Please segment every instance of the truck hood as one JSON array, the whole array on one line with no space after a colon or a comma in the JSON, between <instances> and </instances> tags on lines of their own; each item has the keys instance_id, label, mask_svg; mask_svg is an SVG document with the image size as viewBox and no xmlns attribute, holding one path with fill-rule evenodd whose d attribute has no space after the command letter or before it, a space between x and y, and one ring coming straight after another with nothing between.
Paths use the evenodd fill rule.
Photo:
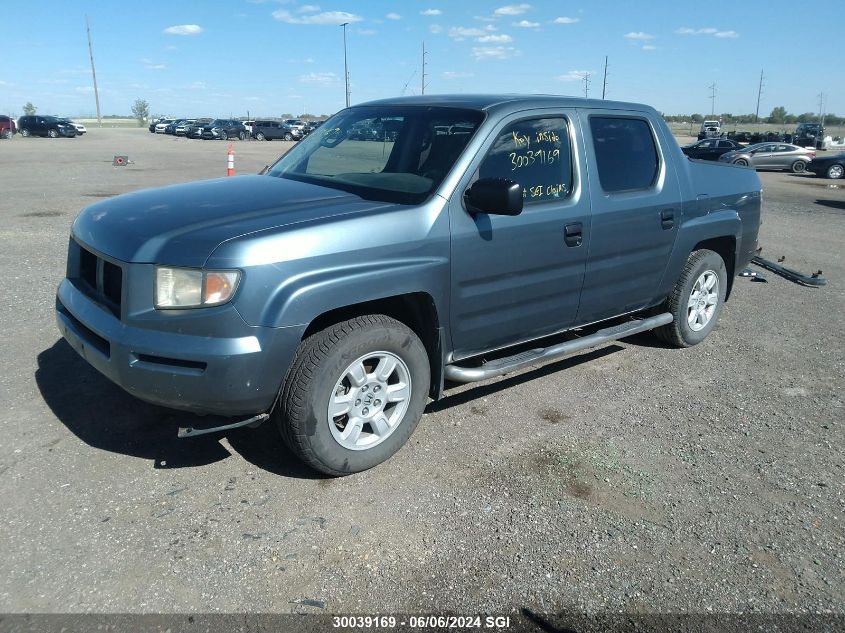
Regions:
<instances>
[{"instance_id":1,"label":"truck hood","mask_svg":"<svg viewBox=\"0 0 845 633\"><path fill-rule=\"evenodd\" d=\"M176 185L125 194L96 203L84 209L73 223L72 235L79 242L106 255L125 262L169 264L179 266L201 266L216 247L224 241L254 232L304 222L321 220L335 216L370 211L393 205L364 200L355 195L329 188L268 176L241 176Z\"/></svg>"}]
</instances>

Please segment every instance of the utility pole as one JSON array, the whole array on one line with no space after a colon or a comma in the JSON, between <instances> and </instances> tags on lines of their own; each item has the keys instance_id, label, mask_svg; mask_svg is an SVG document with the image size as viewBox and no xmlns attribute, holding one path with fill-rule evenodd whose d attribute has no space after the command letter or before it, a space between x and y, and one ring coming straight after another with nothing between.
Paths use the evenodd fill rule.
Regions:
<instances>
[{"instance_id":1,"label":"utility pole","mask_svg":"<svg viewBox=\"0 0 845 633\"><path fill-rule=\"evenodd\" d=\"M425 94L426 83L427 75L426 70L427 62L426 57L427 53L425 47L425 43L423 40L422 47L422 66L421 89L421 94Z\"/></svg>"},{"instance_id":2,"label":"utility pole","mask_svg":"<svg viewBox=\"0 0 845 633\"><path fill-rule=\"evenodd\" d=\"M755 123L759 122L759 114L760 104L763 86L764 77L763 70L761 69L757 101L757 105L755 113Z\"/></svg>"},{"instance_id":3,"label":"utility pole","mask_svg":"<svg viewBox=\"0 0 845 633\"><path fill-rule=\"evenodd\" d=\"M819 122L823 127L824 121L823 119L824 115L824 93L820 92L818 96L819 98Z\"/></svg>"},{"instance_id":4,"label":"utility pole","mask_svg":"<svg viewBox=\"0 0 845 633\"><path fill-rule=\"evenodd\" d=\"M606 96L607 78L608 58L606 55L605 59L604 74L603 83L602 96L602 100L604 100Z\"/></svg>"},{"instance_id":5,"label":"utility pole","mask_svg":"<svg viewBox=\"0 0 845 633\"><path fill-rule=\"evenodd\" d=\"M588 98L589 85L590 79L590 73L586 72L584 72L583 76L584 86L584 90L585 98Z\"/></svg>"},{"instance_id":6,"label":"utility pole","mask_svg":"<svg viewBox=\"0 0 845 633\"><path fill-rule=\"evenodd\" d=\"M711 117L715 116L715 108L716 88L717 86L715 80L708 88L712 91L710 96L711 102Z\"/></svg>"},{"instance_id":7,"label":"utility pole","mask_svg":"<svg viewBox=\"0 0 845 633\"><path fill-rule=\"evenodd\" d=\"M350 100L349 77L347 57L346 28L349 23L348 22L340 24L343 30L344 63L345 92L345 100L347 109L350 105Z\"/></svg>"},{"instance_id":8,"label":"utility pole","mask_svg":"<svg viewBox=\"0 0 845 633\"><path fill-rule=\"evenodd\" d=\"M98 90L92 45L89 20L87 15L85 16L86 22L86 28L88 41L89 55L91 66L95 96L96 108L97 113L98 127L102 126L101 114L99 101Z\"/></svg>"}]
</instances>

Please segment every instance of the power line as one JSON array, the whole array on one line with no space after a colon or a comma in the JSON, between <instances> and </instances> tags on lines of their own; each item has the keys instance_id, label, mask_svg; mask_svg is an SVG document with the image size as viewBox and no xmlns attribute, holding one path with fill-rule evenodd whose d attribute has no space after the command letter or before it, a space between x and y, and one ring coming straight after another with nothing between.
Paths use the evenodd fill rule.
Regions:
<instances>
[{"instance_id":1,"label":"power line","mask_svg":"<svg viewBox=\"0 0 845 633\"><path fill-rule=\"evenodd\" d=\"M709 98L711 99L711 117L715 115L715 105L716 91L717 85L715 81L708 87L711 91L711 94Z\"/></svg>"},{"instance_id":2,"label":"power line","mask_svg":"<svg viewBox=\"0 0 845 633\"><path fill-rule=\"evenodd\" d=\"M346 107L348 108L350 104L349 71L348 70L347 55L346 32L346 26L350 23L346 22L341 24L343 31L344 64L345 88L345 93Z\"/></svg>"},{"instance_id":3,"label":"power line","mask_svg":"<svg viewBox=\"0 0 845 633\"><path fill-rule=\"evenodd\" d=\"M426 57L428 53L426 51L425 47L425 43L423 40L422 45L422 66L421 89L421 94L424 95L427 84L427 75L426 71L427 63Z\"/></svg>"},{"instance_id":4,"label":"power line","mask_svg":"<svg viewBox=\"0 0 845 633\"><path fill-rule=\"evenodd\" d=\"M89 55L91 65L97 115L98 125L101 128L102 123L96 75L93 53L89 20L87 15L85 16L86 22L86 28L88 41Z\"/></svg>"},{"instance_id":5,"label":"power line","mask_svg":"<svg viewBox=\"0 0 845 633\"><path fill-rule=\"evenodd\" d=\"M584 71L583 76L584 86L584 90L585 98L588 98L590 78L590 73Z\"/></svg>"}]
</instances>

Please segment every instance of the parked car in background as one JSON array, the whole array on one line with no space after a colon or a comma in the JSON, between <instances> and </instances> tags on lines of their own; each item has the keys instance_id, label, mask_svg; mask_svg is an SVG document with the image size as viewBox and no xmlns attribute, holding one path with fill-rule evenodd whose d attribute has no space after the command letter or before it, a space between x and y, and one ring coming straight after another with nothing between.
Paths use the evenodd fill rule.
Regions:
<instances>
[{"instance_id":1,"label":"parked car in background","mask_svg":"<svg viewBox=\"0 0 845 633\"><path fill-rule=\"evenodd\" d=\"M299 129L304 135L306 124L303 120L299 119L285 119L283 122L290 127Z\"/></svg>"},{"instance_id":2,"label":"parked car in background","mask_svg":"<svg viewBox=\"0 0 845 633\"><path fill-rule=\"evenodd\" d=\"M207 118L199 118L192 124L187 127L186 133L186 137L191 138L202 138L202 134L205 126L211 123L213 119Z\"/></svg>"},{"instance_id":3,"label":"parked car in background","mask_svg":"<svg viewBox=\"0 0 845 633\"><path fill-rule=\"evenodd\" d=\"M68 119L60 119L64 122L76 128L78 136L84 135L87 131L84 125L80 124Z\"/></svg>"},{"instance_id":4,"label":"parked car in background","mask_svg":"<svg viewBox=\"0 0 845 633\"><path fill-rule=\"evenodd\" d=\"M816 155L815 151L784 143L758 143L738 150L734 150L721 155L718 160L722 162L728 162L736 165L751 166L762 169L790 170L794 173L804 172L810 162Z\"/></svg>"},{"instance_id":5,"label":"parked car in background","mask_svg":"<svg viewBox=\"0 0 845 633\"><path fill-rule=\"evenodd\" d=\"M62 137L73 137L77 136L77 130L73 125L55 116L26 115L19 118L17 123L17 127L22 136L26 137L31 136L40 136L53 138Z\"/></svg>"},{"instance_id":6,"label":"parked car in background","mask_svg":"<svg viewBox=\"0 0 845 633\"><path fill-rule=\"evenodd\" d=\"M176 136L186 136L189 128L195 124L197 120L195 119L185 119L175 126L174 132Z\"/></svg>"},{"instance_id":7,"label":"parked car in background","mask_svg":"<svg viewBox=\"0 0 845 633\"><path fill-rule=\"evenodd\" d=\"M705 139L681 148L684 154L694 159L709 160L718 160L719 156L729 151L743 149L742 145L735 141L724 139L717 139Z\"/></svg>"},{"instance_id":8,"label":"parked car in background","mask_svg":"<svg viewBox=\"0 0 845 633\"><path fill-rule=\"evenodd\" d=\"M17 128L14 119L5 115L0 115L0 138L12 139L17 130Z\"/></svg>"},{"instance_id":9,"label":"parked car in background","mask_svg":"<svg viewBox=\"0 0 845 633\"><path fill-rule=\"evenodd\" d=\"M267 120L257 120L254 122L252 136L257 140L268 140L280 139L288 141L299 141L303 136L302 131L297 128L291 127L284 123L279 121Z\"/></svg>"},{"instance_id":10,"label":"parked car in background","mask_svg":"<svg viewBox=\"0 0 845 633\"><path fill-rule=\"evenodd\" d=\"M166 129L168 125L169 125L175 121L175 119L161 119L155 126L154 130L156 134L165 134Z\"/></svg>"},{"instance_id":11,"label":"parked car in background","mask_svg":"<svg viewBox=\"0 0 845 633\"><path fill-rule=\"evenodd\" d=\"M321 126L325 122L321 120L316 121L312 121L306 122L305 133L309 134Z\"/></svg>"},{"instance_id":12,"label":"parked car in background","mask_svg":"<svg viewBox=\"0 0 845 633\"><path fill-rule=\"evenodd\" d=\"M226 140L230 138L246 139L247 135L246 129L240 121L229 119L216 119L203 127L202 138L207 140L214 139Z\"/></svg>"},{"instance_id":13,"label":"parked car in background","mask_svg":"<svg viewBox=\"0 0 845 633\"><path fill-rule=\"evenodd\" d=\"M164 120L164 118L162 117L151 119L148 128L150 133L155 133L155 128L158 123Z\"/></svg>"},{"instance_id":14,"label":"parked car in background","mask_svg":"<svg viewBox=\"0 0 845 633\"><path fill-rule=\"evenodd\" d=\"M176 135L176 128L181 125L185 123L186 119L177 119L169 123L165 128L164 133L170 135Z\"/></svg>"},{"instance_id":15,"label":"parked car in background","mask_svg":"<svg viewBox=\"0 0 845 633\"><path fill-rule=\"evenodd\" d=\"M825 130L821 123L800 123L793 134L792 143L799 146L804 147L820 148L824 135Z\"/></svg>"},{"instance_id":16,"label":"parked car in background","mask_svg":"<svg viewBox=\"0 0 845 633\"><path fill-rule=\"evenodd\" d=\"M706 120L702 123L698 137L699 141L706 138L717 138L721 136L721 122L717 120Z\"/></svg>"},{"instance_id":17,"label":"parked car in background","mask_svg":"<svg viewBox=\"0 0 845 633\"><path fill-rule=\"evenodd\" d=\"M817 155L807 166L807 170L817 175L832 179L842 179L845 175L845 151L834 155L818 157Z\"/></svg>"},{"instance_id":18,"label":"parked car in background","mask_svg":"<svg viewBox=\"0 0 845 633\"><path fill-rule=\"evenodd\" d=\"M248 120L241 121L247 132L247 136L251 136L253 132L253 128L255 121L253 120L248 119Z\"/></svg>"}]
</instances>

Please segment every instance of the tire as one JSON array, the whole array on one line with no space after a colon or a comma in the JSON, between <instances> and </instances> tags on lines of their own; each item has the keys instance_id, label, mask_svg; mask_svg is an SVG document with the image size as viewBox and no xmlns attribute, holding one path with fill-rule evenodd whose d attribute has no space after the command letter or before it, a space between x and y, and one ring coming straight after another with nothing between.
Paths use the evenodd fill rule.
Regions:
<instances>
[{"instance_id":1,"label":"tire","mask_svg":"<svg viewBox=\"0 0 845 633\"><path fill-rule=\"evenodd\" d=\"M749 162L745 159L736 159L733 164L741 166L748 166Z\"/></svg>"},{"instance_id":2,"label":"tire","mask_svg":"<svg viewBox=\"0 0 845 633\"><path fill-rule=\"evenodd\" d=\"M11 130L12 129L7 129L3 131L3 138L10 140L13 138L13 134Z\"/></svg>"},{"instance_id":3,"label":"tire","mask_svg":"<svg viewBox=\"0 0 845 633\"><path fill-rule=\"evenodd\" d=\"M293 138L292 134L288 132L289 133L285 133L284 138L285 141L292 141L293 139Z\"/></svg>"},{"instance_id":4,"label":"tire","mask_svg":"<svg viewBox=\"0 0 845 633\"><path fill-rule=\"evenodd\" d=\"M791 166L792 173L801 173L805 172L807 164L806 161L796 160Z\"/></svg>"},{"instance_id":5,"label":"tire","mask_svg":"<svg viewBox=\"0 0 845 633\"><path fill-rule=\"evenodd\" d=\"M426 403L430 380L430 365L425 347L413 331L395 319L382 315L366 315L342 322L316 333L302 342L289 369L278 406L274 410L275 421L286 444L298 457L313 469L332 476L341 476L369 469L387 460L408 440L419 422ZM330 418L329 408L335 401L335 394L350 398L346 410ZM395 364L387 380L376 379L378 368L391 366L382 362L392 359ZM397 402L379 401L377 394L390 392L407 397ZM354 366L360 366L361 385L357 387L348 379ZM375 416L366 408L370 407L377 407ZM373 422L382 420L380 430ZM350 409L359 416L349 416ZM343 438L349 428L349 437Z\"/></svg>"},{"instance_id":6,"label":"tire","mask_svg":"<svg viewBox=\"0 0 845 633\"><path fill-rule=\"evenodd\" d=\"M829 167L826 172L826 177L830 179L841 179L845 173L845 168L843 165L835 164Z\"/></svg>"},{"instance_id":7,"label":"tire","mask_svg":"<svg viewBox=\"0 0 845 633\"><path fill-rule=\"evenodd\" d=\"M699 344L714 329L722 310L727 286L727 274L725 263L719 254L707 249L701 249L691 253L673 290L667 299L661 311L670 312L674 318L673 322L654 330L655 335L663 341L673 346L683 348ZM705 296L701 295L700 290L702 283L706 288L709 283L711 291ZM702 302L689 306L699 295Z\"/></svg>"},{"instance_id":8,"label":"tire","mask_svg":"<svg viewBox=\"0 0 845 633\"><path fill-rule=\"evenodd\" d=\"M51 138L56 138L58 137L58 133L55 129L52 129L48 130L48 137Z\"/></svg>"},{"instance_id":9,"label":"tire","mask_svg":"<svg viewBox=\"0 0 845 633\"><path fill-rule=\"evenodd\" d=\"M28 137L30 136L30 132L28 129L24 128L20 130L20 133L22 137Z\"/></svg>"},{"instance_id":10,"label":"tire","mask_svg":"<svg viewBox=\"0 0 845 633\"><path fill-rule=\"evenodd\" d=\"M265 136L263 133L259 132L255 135L256 140L261 141L265 140Z\"/></svg>"},{"instance_id":11,"label":"tire","mask_svg":"<svg viewBox=\"0 0 845 633\"><path fill-rule=\"evenodd\" d=\"M246 139L246 133L242 131L238 133L238 139L242 141Z\"/></svg>"},{"instance_id":12,"label":"tire","mask_svg":"<svg viewBox=\"0 0 845 633\"><path fill-rule=\"evenodd\" d=\"M221 132L220 133L220 139L225 141L228 140L228 136L227 132L223 131Z\"/></svg>"}]
</instances>

